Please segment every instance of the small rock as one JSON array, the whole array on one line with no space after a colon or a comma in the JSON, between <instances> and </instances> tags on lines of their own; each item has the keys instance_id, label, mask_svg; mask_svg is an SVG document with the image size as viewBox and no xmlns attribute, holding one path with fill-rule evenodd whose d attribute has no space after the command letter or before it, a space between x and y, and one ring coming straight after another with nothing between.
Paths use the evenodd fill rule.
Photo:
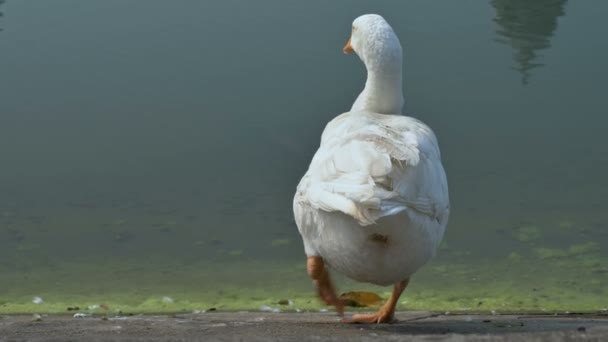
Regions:
<instances>
[{"instance_id":1,"label":"small rock","mask_svg":"<svg viewBox=\"0 0 608 342\"><path fill-rule=\"evenodd\" d=\"M42 321L42 316L39 314L33 314L32 321Z\"/></svg>"}]
</instances>

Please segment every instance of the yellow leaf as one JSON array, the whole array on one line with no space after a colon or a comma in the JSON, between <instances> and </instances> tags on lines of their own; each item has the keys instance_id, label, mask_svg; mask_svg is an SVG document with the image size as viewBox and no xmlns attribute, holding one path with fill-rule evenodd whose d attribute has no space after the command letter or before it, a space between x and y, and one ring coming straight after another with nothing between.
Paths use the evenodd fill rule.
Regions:
<instances>
[{"instance_id":1,"label":"yellow leaf","mask_svg":"<svg viewBox=\"0 0 608 342\"><path fill-rule=\"evenodd\" d=\"M380 304L384 300L380 296L372 292L358 291L353 291L341 294L339 298L344 301L345 301L345 305L355 307L359 307L376 306Z\"/></svg>"}]
</instances>

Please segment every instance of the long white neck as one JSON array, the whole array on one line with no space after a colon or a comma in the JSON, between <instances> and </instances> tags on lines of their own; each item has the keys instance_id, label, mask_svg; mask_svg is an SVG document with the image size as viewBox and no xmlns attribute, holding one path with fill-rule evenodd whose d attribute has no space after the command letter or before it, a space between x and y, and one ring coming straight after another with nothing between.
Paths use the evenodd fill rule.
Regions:
<instances>
[{"instance_id":1,"label":"long white neck","mask_svg":"<svg viewBox=\"0 0 608 342\"><path fill-rule=\"evenodd\" d=\"M367 79L365 87L352 106L351 111L361 110L374 112L384 114L401 114L404 101L402 91L402 61L401 50L399 53L391 56L383 56L386 58L361 58L367 67Z\"/></svg>"}]
</instances>

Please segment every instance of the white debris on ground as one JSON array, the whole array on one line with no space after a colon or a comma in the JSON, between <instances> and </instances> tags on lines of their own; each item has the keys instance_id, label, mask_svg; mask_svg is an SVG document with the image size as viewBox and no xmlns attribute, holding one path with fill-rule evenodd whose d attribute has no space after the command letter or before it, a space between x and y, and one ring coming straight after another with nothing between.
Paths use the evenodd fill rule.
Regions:
<instances>
[{"instance_id":1,"label":"white debris on ground","mask_svg":"<svg viewBox=\"0 0 608 342\"><path fill-rule=\"evenodd\" d=\"M281 312L281 310L277 308L273 308L269 306L265 305L263 305L260 307L260 311L266 312L270 312L277 313Z\"/></svg>"},{"instance_id":2,"label":"white debris on ground","mask_svg":"<svg viewBox=\"0 0 608 342\"><path fill-rule=\"evenodd\" d=\"M164 303L168 303L166 304L174 303L174 301L171 297L166 296L162 297L163 304Z\"/></svg>"},{"instance_id":3,"label":"white debris on ground","mask_svg":"<svg viewBox=\"0 0 608 342\"><path fill-rule=\"evenodd\" d=\"M82 313L77 313L72 316L75 318L84 318L89 316L88 314Z\"/></svg>"},{"instance_id":4,"label":"white debris on ground","mask_svg":"<svg viewBox=\"0 0 608 342\"><path fill-rule=\"evenodd\" d=\"M32 321L42 321L42 316L39 314L33 314Z\"/></svg>"},{"instance_id":5,"label":"white debris on ground","mask_svg":"<svg viewBox=\"0 0 608 342\"><path fill-rule=\"evenodd\" d=\"M93 311L99 308L99 305L91 305L86 308L90 311Z\"/></svg>"},{"instance_id":6,"label":"white debris on ground","mask_svg":"<svg viewBox=\"0 0 608 342\"><path fill-rule=\"evenodd\" d=\"M35 304L42 304L44 302L42 298L37 296L35 296L34 298L33 296L32 302Z\"/></svg>"}]
</instances>

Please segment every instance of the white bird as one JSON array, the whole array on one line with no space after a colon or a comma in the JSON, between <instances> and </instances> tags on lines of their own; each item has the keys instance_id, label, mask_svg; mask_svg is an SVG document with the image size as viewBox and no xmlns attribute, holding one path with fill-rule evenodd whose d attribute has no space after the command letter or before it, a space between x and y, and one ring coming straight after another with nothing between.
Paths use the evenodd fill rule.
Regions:
<instances>
[{"instance_id":1,"label":"white bird","mask_svg":"<svg viewBox=\"0 0 608 342\"><path fill-rule=\"evenodd\" d=\"M389 24L380 15L368 14L356 18L353 23L351 36L343 50L347 54L355 51L366 66L367 76L365 87L349 111L338 116L328 123L322 134L320 146L298 186L293 203L295 220L303 240L307 261L308 274L312 277L321 298L327 305L335 305L339 314L343 314L343 303L337 297L326 266L356 280L381 285L395 285L391 297L377 313L356 315L345 321L357 323L392 322L397 302L413 274L435 255L447 225L449 213L449 201L447 181L441 161L437 139L429 127L418 120L401 114L403 104L402 85L402 49L398 38Z\"/></svg>"}]
</instances>

